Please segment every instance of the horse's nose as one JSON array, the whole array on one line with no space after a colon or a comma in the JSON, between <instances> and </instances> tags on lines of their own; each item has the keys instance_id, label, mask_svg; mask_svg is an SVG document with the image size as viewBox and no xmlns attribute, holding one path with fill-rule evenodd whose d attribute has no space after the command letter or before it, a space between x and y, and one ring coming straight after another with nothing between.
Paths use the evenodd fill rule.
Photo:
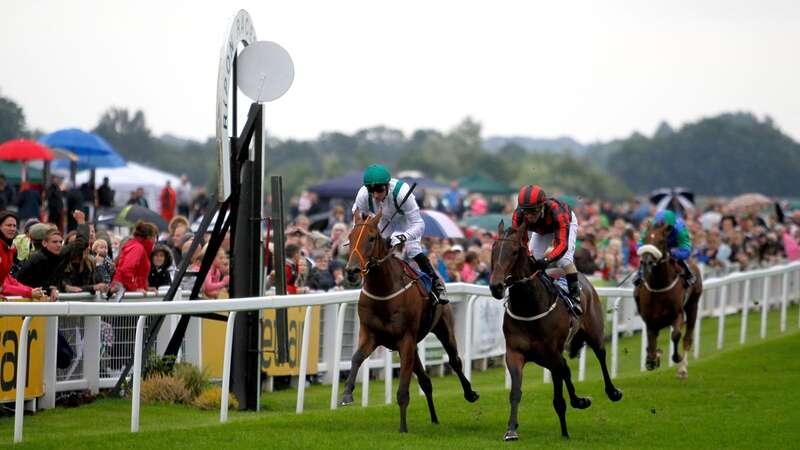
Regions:
<instances>
[{"instance_id":1,"label":"horse's nose","mask_svg":"<svg viewBox=\"0 0 800 450\"><path fill-rule=\"evenodd\" d=\"M348 282L353 283L357 281L357 278L360 271L359 267L355 266L347 265L345 268L345 272L347 276Z\"/></svg>"},{"instance_id":2,"label":"horse's nose","mask_svg":"<svg viewBox=\"0 0 800 450\"><path fill-rule=\"evenodd\" d=\"M505 287L502 283L494 283L490 284L490 289L492 296L496 298L497 299L502 299L504 295Z\"/></svg>"}]
</instances>

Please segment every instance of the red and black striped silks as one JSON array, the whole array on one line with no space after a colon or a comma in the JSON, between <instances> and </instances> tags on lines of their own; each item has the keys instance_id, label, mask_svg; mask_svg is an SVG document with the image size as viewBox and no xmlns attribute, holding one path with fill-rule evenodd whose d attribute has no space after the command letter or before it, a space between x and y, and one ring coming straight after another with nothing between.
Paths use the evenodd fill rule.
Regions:
<instances>
[{"instance_id":1,"label":"red and black striped silks","mask_svg":"<svg viewBox=\"0 0 800 450\"><path fill-rule=\"evenodd\" d=\"M556 199L551 198L544 201L543 213L539 220L534 223L527 223L527 230L535 232L540 235L553 234L552 251L545 255L550 261L555 261L562 257L567 249L569 238L569 226L571 222L572 212L570 208L567 204ZM522 209L518 207L515 211L512 218L512 226L518 228L523 225L525 218Z\"/></svg>"}]
</instances>

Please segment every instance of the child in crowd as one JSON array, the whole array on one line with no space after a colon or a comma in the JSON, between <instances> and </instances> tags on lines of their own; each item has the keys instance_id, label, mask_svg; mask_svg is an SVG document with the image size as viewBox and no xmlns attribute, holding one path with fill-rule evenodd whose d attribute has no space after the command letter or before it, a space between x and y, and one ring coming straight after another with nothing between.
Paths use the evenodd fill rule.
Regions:
<instances>
[{"instance_id":1,"label":"child in crowd","mask_svg":"<svg viewBox=\"0 0 800 450\"><path fill-rule=\"evenodd\" d=\"M109 250L107 241L103 239L96 239L92 246L92 258L95 264L95 268L94 279L95 283L103 283L107 284L111 283L115 270L115 266L112 260L108 255L108 250Z\"/></svg>"},{"instance_id":2,"label":"child in crowd","mask_svg":"<svg viewBox=\"0 0 800 450\"><path fill-rule=\"evenodd\" d=\"M221 291L227 291L230 279L228 275L223 275L223 264L228 258L226 252L221 248L220 248L205 279L203 286L203 294L208 298L219 298Z\"/></svg>"}]
</instances>

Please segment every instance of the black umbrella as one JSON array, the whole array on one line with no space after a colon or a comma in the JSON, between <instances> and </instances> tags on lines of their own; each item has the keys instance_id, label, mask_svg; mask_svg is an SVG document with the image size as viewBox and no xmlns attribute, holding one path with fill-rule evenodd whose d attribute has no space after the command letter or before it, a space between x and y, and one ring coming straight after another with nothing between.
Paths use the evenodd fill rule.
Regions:
<instances>
[{"instance_id":1,"label":"black umbrella","mask_svg":"<svg viewBox=\"0 0 800 450\"><path fill-rule=\"evenodd\" d=\"M110 223L116 226L125 227L133 227L137 221L141 220L155 224L159 231L166 231L168 227L168 223L156 212L144 207L137 205L127 205L123 207L117 207L100 211L97 222L100 223Z\"/></svg>"},{"instance_id":2,"label":"black umbrella","mask_svg":"<svg viewBox=\"0 0 800 450\"><path fill-rule=\"evenodd\" d=\"M672 188L664 188L653 191L650 196L650 202L656 206L658 210L670 209L677 212L695 208L694 201L694 193L685 188L678 187Z\"/></svg>"}]
</instances>

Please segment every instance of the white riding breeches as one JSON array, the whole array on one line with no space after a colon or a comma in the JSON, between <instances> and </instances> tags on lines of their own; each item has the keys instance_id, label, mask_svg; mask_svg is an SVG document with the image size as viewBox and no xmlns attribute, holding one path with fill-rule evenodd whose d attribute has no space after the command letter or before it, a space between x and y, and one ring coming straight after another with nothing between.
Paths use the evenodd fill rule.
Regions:
<instances>
[{"instance_id":1,"label":"white riding breeches","mask_svg":"<svg viewBox=\"0 0 800 450\"><path fill-rule=\"evenodd\" d=\"M563 256L555 264L562 269L573 263L575 247L576 236L578 232L578 221L573 211L571 218L567 240L567 249ZM536 259L540 259L545 256L547 250L551 245L553 241L553 233L545 234L540 234L533 232L529 244L529 249L531 253Z\"/></svg>"}]
</instances>

